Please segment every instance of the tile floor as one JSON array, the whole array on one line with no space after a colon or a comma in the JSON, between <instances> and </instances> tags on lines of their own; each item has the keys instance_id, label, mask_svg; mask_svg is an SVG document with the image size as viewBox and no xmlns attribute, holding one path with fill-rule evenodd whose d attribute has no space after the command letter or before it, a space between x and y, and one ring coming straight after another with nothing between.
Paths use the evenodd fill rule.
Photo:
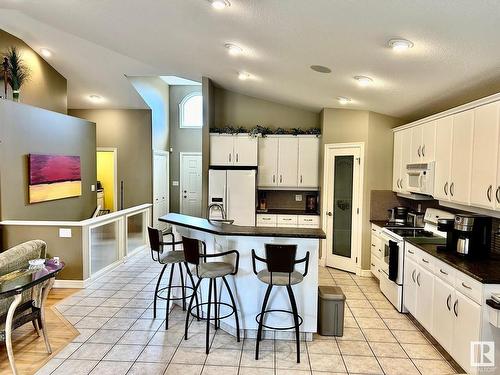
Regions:
<instances>
[{"instance_id":1,"label":"tile floor","mask_svg":"<svg viewBox=\"0 0 500 375\"><path fill-rule=\"evenodd\" d=\"M204 323L193 321L190 327L191 336L188 341L182 340L184 314L179 307L171 311L169 331L164 331L163 319L152 320L152 296L161 266L152 262L147 252L134 257L91 286L62 301L56 308L82 333L75 340L51 359L37 374L71 375L90 374L139 374L228 375L237 374L242 375L259 374L263 375L342 374L433 374L455 374L454 370L435 348L406 316L398 313L380 292L375 279L358 277L338 270L320 268L320 285L340 285L347 297L344 336L336 338L316 336L312 342L302 343L302 358L300 365L295 362L295 347L293 342L277 340L265 340L262 346L261 359L254 361L254 340L246 339L239 343L231 336L220 330L211 336L211 352L205 356ZM162 318L166 312L162 304L158 316Z\"/></svg>"}]
</instances>

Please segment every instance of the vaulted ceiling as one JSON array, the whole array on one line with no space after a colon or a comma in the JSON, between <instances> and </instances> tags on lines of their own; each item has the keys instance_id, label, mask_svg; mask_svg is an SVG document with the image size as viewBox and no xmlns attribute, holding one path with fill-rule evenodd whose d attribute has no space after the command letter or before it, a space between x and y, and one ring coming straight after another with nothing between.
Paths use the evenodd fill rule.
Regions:
<instances>
[{"instance_id":1,"label":"vaulted ceiling","mask_svg":"<svg viewBox=\"0 0 500 375\"><path fill-rule=\"evenodd\" d=\"M101 106L120 108L142 108L144 104L127 80L125 75L173 75L196 81L206 75L225 88L249 95L319 111L322 107L341 107L336 98L340 96L351 98L352 102L342 107L371 110L390 115L409 118L436 110L446 102L463 101L471 96L500 90L500 50L499 45L500 5L499 1L447 0L313 0L231 0L231 6L221 11L214 10L207 0L43 0L2 0L0 4L0 27L24 40L36 50L45 47L54 52L49 62L68 79L69 108L86 108ZM410 39L415 46L404 53L396 53L387 47L387 41L395 37ZM240 57L230 56L223 45L228 42L238 44L245 51ZM373 85L361 89L352 78L357 75L373 77ZM325 65L333 71L329 74L317 73L308 68L314 64ZM90 94L101 94L107 102L97 104L87 101ZM250 79L242 81L237 78L240 71L250 72Z\"/></svg>"}]
</instances>

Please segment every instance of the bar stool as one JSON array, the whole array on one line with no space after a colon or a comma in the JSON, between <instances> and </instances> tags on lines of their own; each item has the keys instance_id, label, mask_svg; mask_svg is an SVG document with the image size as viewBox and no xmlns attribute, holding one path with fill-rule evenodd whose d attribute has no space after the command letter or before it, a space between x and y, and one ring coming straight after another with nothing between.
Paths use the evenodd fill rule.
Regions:
<instances>
[{"instance_id":1,"label":"bar stool","mask_svg":"<svg viewBox=\"0 0 500 375\"><path fill-rule=\"evenodd\" d=\"M240 329L237 309L234 297L225 276L237 274L239 265L239 251L233 250L215 254L206 254L206 246L205 242L193 238L182 237L185 260L189 265L193 265L198 279L194 289L195 297L203 279L209 279L208 294L208 302L202 303L196 302L196 306L192 306L194 298L194 296L191 297L186 315L184 340L188 340L188 325L190 316L207 321L206 332L206 354L209 354L209 345L210 321L214 321L215 329L220 328L220 320L235 314L237 341L240 342ZM217 299L217 278L221 278L228 292L232 304L224 303ZM206 262L206 258L214 258L233 254L235 255L235 265L224 262ZM220 317L220 306L225 306L230 308L232 312ZM201 317L198 310L202 305L207 305L207 313L206 317ZM211 307L214 306L214 317L211 316ZM191 276L191 271L188 266L188 272ZM192 312L196 308L197 310L196 314ZM204 260L200 264L200 258ZM212 289L213 291L213 300L212 297Z\"/></svg>"},{"instance_id":2,"label":"bar stool","mask_svg":"<svg viewBox=\"0 0 500 375\"><path fill-rule=\"evenodd\" d=\"M292 286L301 283L308 272L309 258L309 252L307 252L305 257L299 260L296 260L297 245L288 245L266 244L265 247L266 258L264 259L256 255L255 251L252 248L252 261L253 271L259 280L268 285L264 298L260 314L255 317L258 324L255 359L258 360L259 354L259 345L262 338L262 331L263 327L275 330L288 330L295 329L297 357L297 363L300 363L300 342L299 327L303 321L302 317L298 313L297 306ZM291 305L292 311L279 309L266 309L271 292L274 286L281 287L285 285ZM275 312L292 314L294 321L294 326L290 327L273 327L264 324L265 314ZM301 273L295 270L295 265L305 262L304 273ZM256 260L266 264L267 268L257 272Z\"/></svg>"},{"instance_id":3,"label":"bar stool","mask_svg":"<svg viewBox=\"0 0 500 375\"><path fill-rule=\"evenodd\" d=\"M191 286L184 285L184 276L182 266L184 265L189 272L189 270L184 259L184 252L175 250L176 245L181 245L183 241L175 241L175 236L171 231L164 234L171 236L171 241L165 242L163 240L164 233L160 230L148 226L148 232L151 251L151 256L154 261L164 265L159 275L154 294L153 313L153 318L156 319L157 298L166 300L165 330L168 330L168 318L170 301L182 300L182 310L186 311L186 298L190 298L194 293L194 288L195 284L191 274L187 272L191 282ZM169 264L171 267L168 286L160 288L160 284L163 276ZM172 285L174 270L175 272L175 265L178 265L180 276L181 285ZM182 297L171 297L171 290L181 288ZM164 246L172 246L172 251L164 252ZM193 293L186 297L185 289L190 289ZM163 297L166 290L167 296ZM194 296L198 302L197 295Z\"/></svg>"}]
</instances>

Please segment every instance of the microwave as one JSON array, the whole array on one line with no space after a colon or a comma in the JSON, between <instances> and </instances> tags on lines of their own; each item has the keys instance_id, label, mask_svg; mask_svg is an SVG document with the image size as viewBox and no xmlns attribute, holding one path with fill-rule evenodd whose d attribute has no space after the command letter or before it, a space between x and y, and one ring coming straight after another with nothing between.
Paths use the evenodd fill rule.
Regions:
<instances>
[{"instance_id":1,"label":"microwave","mask_svg":"<svg viewBox=\"0 0 500 375\"><path fill-rule=\"evenodd\" d=\"M408 187L407 190L414 193L429 195L434 195L435 162L434 162L422 163L407 164L406 168L407 180Z\"/></svg>"}]
</instances>

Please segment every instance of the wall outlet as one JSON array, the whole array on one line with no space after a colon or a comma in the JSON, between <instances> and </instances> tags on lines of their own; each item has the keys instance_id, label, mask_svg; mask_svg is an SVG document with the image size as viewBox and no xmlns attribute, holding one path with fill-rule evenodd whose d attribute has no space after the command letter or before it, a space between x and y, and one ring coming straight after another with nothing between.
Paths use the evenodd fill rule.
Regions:
<instances>
[{"instance_id":1,"label":"wall outlet","mask_svg":"<svg viewBox=\"0 0 500 375\"><path fill-rule=\"evenodd\" d=\"M297 202L301 202L302 200L302 196L301 194L297 194L296 196L295 194L295 199Z\"/></svg>"},{"instance_id":2,"label":"wall outlet","mask_svg":"<svg viewBox=\"0 0 500 375\"><path fill-rule=\"evenodd\" d=\"M62 238L71 238L72 236L72 232L71 228L59 228L59 237Z\"/></svg>"},{"instance_id":3,"label":"wall outlet","mask_svg":"<svg viewBox=\"0 0 500 375\"><path fill-rule=\"evenodd\" d=\"M179 186L179 181L172 181L172 186Z\"/></svg>"},{"instance_id":4,"label":"wall outlet","mask_svg":"<svg viewBox=\"0 0 500 375\"><path fill-rule=\"evenodd\" d=\"M96 191L96 187L93 183L91 186L91 190L92 192Z\"/></svg>"}]
</instances>

